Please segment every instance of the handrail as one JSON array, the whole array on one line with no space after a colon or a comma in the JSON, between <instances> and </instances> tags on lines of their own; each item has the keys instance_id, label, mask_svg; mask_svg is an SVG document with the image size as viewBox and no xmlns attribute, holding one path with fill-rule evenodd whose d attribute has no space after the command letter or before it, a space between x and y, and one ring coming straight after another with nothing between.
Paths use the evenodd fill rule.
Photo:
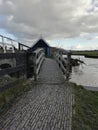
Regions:
<instances>
[{"instance_id":1,"label":"handrail","mask_svg":"<svg viewBox=\"0 0 98 130\"><path fill-rule=\"evenodd\" d=\"M8 37L6 37L2 35L0 35L1 39L2 37L2 42L0 42L2 48L4 53L8 52L7 51L7 46L11 46L13 54L14 52L15 54L15 45L14 47L13 42L16 41ZM12 43L8 43L4 42L4 39L6 39L10 41Z\"/></svg>"},{"instance_id":2,"label":"handrail","mask_svg":"<svg viewBox=\"0 0 98 130\"><path fill-rule=\"evenodd\" d=\"M45 55L44 49L40 48L38 49L33 52L33 55L34 59L33 57L34 70L34 80L36 81L38 79L38 75L42 64L45 58L44 59Z\"/></svg>"},{"instance_id":3,"label":"handrail","mask_svg":"<svg viewBox=\"0 0 98 130\"><path fill-rule=\"evenodd\" d=\"M71 70L71 55L69 51L67 54L67 58L65 59L61 54L57 53L56 53L55 57L57 62L58 62L59 66L62 70L66 76L66 79L70 78L68 77Z\"/></svg>"},{"instance_id":4,"label":"handrail","mask_svg":"<svg viewBox=\"0 0 98 130\"><path fill-rule=\"evenodd\" d=\"M27 47L25 48L30 49L30 47L21 43L18 43L18 47L19 51L23 50L23 47Z\"/></svg>"},{"instance_id":5,"label":"handrail","mask_svg":"<svg viewBox=\"0 0 98 130\"><path fill-rule=\"evenodd\" d=\"M23 51L23 49L24 47L28 49L30 49L30 47L17 41L12 39L8 37L6 37L2 35L0 35L1 40L0 45L1 49L2 47L2 52L5 53L9 52L8 51L7 47L11 47L12 48L8 50L11 50L12 53L15 53L17 49L17 51ZM15 46L13 42L16 42L18 46L18 48L15 48ZM5 39L7 39L10 43L5 42Z\"/></svg>"}]
</instances>

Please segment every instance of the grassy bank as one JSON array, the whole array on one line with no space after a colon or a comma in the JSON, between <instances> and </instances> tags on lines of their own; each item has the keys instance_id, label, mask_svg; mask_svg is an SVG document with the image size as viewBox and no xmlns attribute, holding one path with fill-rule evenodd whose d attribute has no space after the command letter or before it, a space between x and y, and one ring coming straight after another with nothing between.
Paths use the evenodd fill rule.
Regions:
<instances>
[{"instance_id":1,"label":"grassy bank","mask_svg":"<svg viewBox=\"0 0 98 130\"><path fill-rule=\"evenodd\" d=\"M72 130L98 130L98 92L89 91L85 89L81 86L77 86L76 84L72 84L74 96L73 112L72 126Z\"/></svg>"},{"instance_id":2,"label":"grassy bank","mask_svg":"<svg viewBox=\"0 0 98 130\"><path fill-rule=\"evenodd\" d=\"M75 55L85 55L94 56L98 56L98 51L72 51L72 54Z\"/></svg>"},{"instance_id":3,"label":"grassy bank","mask_svg":"<svg viewBox=\"0 0 98 130\"><path fill-rule=\"evenodd\" d=\"M23 93L31 89L32 88L31 81L27 80L29 81L25 80L19 80L15 86L8 89L1 93L0 94L0 114L6 111L8 110L6 109L9 109L13 104L14 103L15 103L17 99L19 99L22 94L25 94Z\"/></svg>"}]
</instances>

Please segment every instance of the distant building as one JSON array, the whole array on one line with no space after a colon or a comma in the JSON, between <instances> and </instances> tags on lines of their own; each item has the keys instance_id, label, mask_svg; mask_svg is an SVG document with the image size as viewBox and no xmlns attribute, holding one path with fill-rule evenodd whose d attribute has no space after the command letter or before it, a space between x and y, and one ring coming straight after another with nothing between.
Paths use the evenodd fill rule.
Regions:
<instances>
[{"instance_id":1,"label":"distant building","mask_svg":"<svg viewBox=\"0 0 98 130\"><path fill-rule=\"evenodd\" d=\"M45 51L45 55L49 57L51 56L51 48L48 43L44 40L43 39L39 39L33 46L32 45L30 49L28 49L29 52L32 51L36 50L38 48L43 48Z\"/></svg>"}]
</instances>

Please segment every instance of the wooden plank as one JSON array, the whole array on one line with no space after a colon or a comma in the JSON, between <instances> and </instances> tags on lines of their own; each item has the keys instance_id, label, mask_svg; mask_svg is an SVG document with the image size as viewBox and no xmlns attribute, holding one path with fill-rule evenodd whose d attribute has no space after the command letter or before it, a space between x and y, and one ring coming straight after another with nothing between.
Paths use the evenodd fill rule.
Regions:
<instances>
[{"instance_id":1,"label":"wooden plank","mask_svg":"<svg viewBox=\"0 0 98 130\"><path fill-rule=\"evenodd\" d=\"M20 56L21 57L27 56L26 55L26 53L0 53L0 59L5 59L16 58Z\"/></svg>"},{"instance_id":2,"label":"wooden plank","mask_svg":"<svg viewBox=\"0 0 98 130\"><path fill-rule=\"evenodd\" d=\"M6 74L9 74L14 73L20 71L25 70L26 66L24 65L20 65L16 67L13 67L5 69L0 70L0 77Z\"/></svg>"},{"instance_id":3,"label":"wooden plank","mask_svg":"<svg viewBox=\"0 0 98 130\"><path fill-rule=\"evenodd\" d=\"M37 80L38 74L40 70L42 62L43 62L44 57L45 53L44 55L44 50L40 48L36 50L33 52L34 60L33 59L34 68L34 79Z\"/></svg>"},{"instance_id":4,"label":"wooden plank","mask_svg":"<svg viewBox=\"0 0 98 130\"><path fill-rule=\"evenodd\" d=\"M37 68L36 74L38 74L40 70L42 64L44 60L44 57L42 57Z\"/></svg>"},{"instance_id":5,"label":"wooden plank","mask_svg":"<svg viewBox=\"0 0 98 130\"><path fill-rule=\"evenodd\" d=\"M6 59L15 58L15 53L0 53L0 59Z\"/></svg>"},{"instance_id":6,"label":"wooden plank","mask_svg":"<svg viewBox=\"0 0 98 130\"><path fill-rule=\"evenodd\" d=\"M36 62L36 64L40 64L39 63L42 57L44 57L45 54L43 53L41 53Z\"/></svg>"}]
</instances>

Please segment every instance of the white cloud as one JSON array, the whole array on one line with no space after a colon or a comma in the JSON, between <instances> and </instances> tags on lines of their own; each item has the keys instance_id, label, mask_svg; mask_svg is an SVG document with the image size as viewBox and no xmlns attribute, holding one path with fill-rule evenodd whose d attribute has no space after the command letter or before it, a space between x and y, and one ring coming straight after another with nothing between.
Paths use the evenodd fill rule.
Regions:
<instances>
[{"instance_id":1,"label":"white cloud","mask_svg":"<svg viewBox=\"0 0 98 130\"><path fill-rule=\"evenodd\" d=\"M3 1L4 0L0 0L0 5L2 5Z\"/></svg>"},{"instance_id":2,"label":"white cloud","mask_svg":"<svg viewBox=\"0 0 98 130\"><path fill-rule=\"evenodd\" d=\"M81 44L78 44L78 43L74 45L69 47L66 47L66 49L73 50L98 50L98 44L96 43L91 43L93 44L90 43L85 45Z\"/></svg>"}]
</instances>

